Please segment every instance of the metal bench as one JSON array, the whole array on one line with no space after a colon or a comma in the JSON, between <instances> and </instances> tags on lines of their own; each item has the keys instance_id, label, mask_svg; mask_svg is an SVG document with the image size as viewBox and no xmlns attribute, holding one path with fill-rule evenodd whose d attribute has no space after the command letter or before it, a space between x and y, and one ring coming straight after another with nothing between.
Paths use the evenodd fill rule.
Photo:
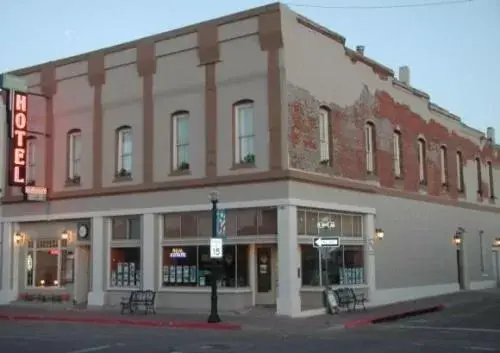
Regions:
<instances>
[{"instance_id":1,"label":"metal bench","mask_svg":"<svg viewBox=\"0 0 500 353\"><path fill-rule=\"evenodd\" d=\"M132 291L128 297L123 297L120 303L121 307L121 314L124 314L126 310L131 314L139 311L140 307L144 307L144 314L147 315L149 311L156 315L155 306L155 299L156 293L151 290L135 290L137 291Z\"/></svg>"},{"instance_id":2,"label":"metal bench","mask_svg":"<svg viewBox=\"0 0 500 353\"><path fill-rule=\"evenodd\" d=\"M355 311L357 306L361 305L366 312L365 304L366 300L364 293L358 293L357 295L353 288L339 288L334 290L334 293L336 297L338 306L340 308L346 309L348 312Z\"/></svg>"}]
</instances>

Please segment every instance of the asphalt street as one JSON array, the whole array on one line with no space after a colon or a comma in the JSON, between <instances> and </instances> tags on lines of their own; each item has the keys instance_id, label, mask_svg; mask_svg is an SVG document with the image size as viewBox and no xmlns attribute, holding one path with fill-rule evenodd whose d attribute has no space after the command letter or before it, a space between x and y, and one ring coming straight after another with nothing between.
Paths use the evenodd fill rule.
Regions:
<instances>
[{"instance_id":1,"label":"asphalt street","mask_svg":"<svg viewBox=\"0 0 500 353\"><path fill-rule=\"evenodd\" d=\"M500 303L498 296L493 297L480 303L457 305L441 312L394 322L353 329L332 328L315 333L286 335L279 331L238 331L179 330L163 328L145 328L121 326L102 326L90 324L82 324L0 321L0 353L46 352L57 353L130 353L134 352L149 353L163 352L174 353L274 353L287 352L302 353L330 352L357 353L361 352L376 353L400 352L411 353L444 353L500 352Z\"/></svg>"}]
</instances>

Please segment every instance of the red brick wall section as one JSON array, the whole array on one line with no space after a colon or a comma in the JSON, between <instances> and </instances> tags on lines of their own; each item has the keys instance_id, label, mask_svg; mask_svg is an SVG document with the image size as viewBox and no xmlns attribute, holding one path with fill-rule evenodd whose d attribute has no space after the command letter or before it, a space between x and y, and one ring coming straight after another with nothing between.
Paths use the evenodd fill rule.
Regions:
<instances>
[{"instance_id":1,"label":"red brick wall section","mask_svg":"<svg viewBox=\"0 0 500 353\"><path fill-rule=\"evenodd\" d=\"M462 152L464 163L472 163L477 155L485 166L488 160L492 160L495 167L500 167L500 152L495 153L490 143L481 148L470 140L459 136L445 127L435 120L426 121L407 106L397 102L386 92L378 91L373 95L366 86L358 98L352 105L343 107L327 102L321 102L313 97L305 90L289 85L289 145L290 167L302 170L325 173L336 176L357 180L377 179L382 187L401 187L410 192L418 192L422 187L419 182L418 171L417 142L418 136L424 136L427 148L427 168L426 172L427 182L424 187L429 195L446 195L458 200L456 154L458 149ZM332 123L332 166L326 167L320 164L318 118L321 105L330 108ZM376 176L367 175L365 165L364 126L367 121L371 121L375 124L376 134ZM397 180L394 175L393 166L393 149L392 145L393 131L397 126L401 132L403 149L403 181ZM448 185L441 185L440 146L447 146L448 178ZM490 198L487 176L483 172L483 194L480 200Z\"/></svg>"}]
</instances>

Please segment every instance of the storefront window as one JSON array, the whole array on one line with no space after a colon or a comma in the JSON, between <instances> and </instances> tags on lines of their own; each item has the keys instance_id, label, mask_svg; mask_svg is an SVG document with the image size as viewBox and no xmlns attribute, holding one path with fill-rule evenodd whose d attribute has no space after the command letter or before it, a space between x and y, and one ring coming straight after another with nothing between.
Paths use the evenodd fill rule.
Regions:
<instances>
[{"instance_id":1,"label":"storefront window","mask_svg":"<svg viewBox=\"0 0 500 353\"><path fill-rule=\"evenodd\" d=\"M332 285L352 285L365 283L364 264L364 250L363 246L342 246L338 248L327 248L319 249L309 245L301 245L302 256L302 286L323 286L327 284Z\"/></svg>"},{"instance_id":2,"label":"storefront window","mask_svg":"<svg viewBox=\"0 0 500 353\"><path fill-rule=\"evenodd\" d=\"M117 217L112 219L112 229L110 255L110 286L115 287L136 288L141 286L141 244L140 240L142 231L141 216L129 216L127 217Z\"/></svg>"},{"instance_id":3,"label":"storefront window","mask_svg":"<svg viewBox=\"0 0 500 353\"><path fill-rule=\"evenodd\" d=\"M318 236L318 230L317 225L318 221L324 221L326 220L335 222L335 228L330 231L330 235L348 238L363 238L363 233L362 224L363 216L359 214L347 214L315 209L309 209L297 208L297 230L299 235Z\"/></svg>"},{"instance_id":4,"label":"storefront window","mask_svg":"<svg viewBox=\"0 0 500 353\"><path fill-rule=\"evenodd\" d=\"M68 272L73 273L73 253L66 249L66 241L62 241L55 239L41 239L29 241L25 259L25 281L27 287L60 287L73 282L73 277L69 278L65 275Z\"/></svg>"},{"instance_id":5,"label":"storefront window","mask_svg":"<svg viewBox=\"0 0 500 353\"><path fill-rule=\"evenodd\" d=\"M267 208L259 208L237 209L224 210L226 218L225 223L226 234L228 237L243 236L273 235L277 234L277 211L276 207L269 207ZM163 236L165 240L179 239L198 237L209 238L212 234L212 216L211 211L201 211L199 212L188 212L169 214L164 215L164 229Z\"/></svg>"},{"instance_id":6,"label":"storefront window","mask_svg":"<svg viewBox=\"0 0 500 353\"><path fill-rule=\"evenodd\" d=\"M212 269L208 246L176 246L172 247L163 247L162 286L202 287L211 286L211 273ZM249 282L248 261L248 245L227 245L223 247L224 256L220 263L219 272L220 287L227 287L231 288L242 287L247 287Z\"/></svg>"},{"instance_id":7,"label":"storefront window","mask_svg":"<svg viewBox=\"0 0 500 353\"><path fill-rule=\"evenodd\" d=\"M140 287L141 283L140 259L141 255L141 251L140 247L113 247L111 250L111 287Z\"/></svg>"}]
</instances>

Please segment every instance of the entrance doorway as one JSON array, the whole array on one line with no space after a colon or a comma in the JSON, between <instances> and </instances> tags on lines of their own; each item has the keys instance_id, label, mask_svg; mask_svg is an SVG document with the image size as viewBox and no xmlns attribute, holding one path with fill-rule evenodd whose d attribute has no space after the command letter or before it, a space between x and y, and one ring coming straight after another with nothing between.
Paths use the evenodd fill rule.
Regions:
<instances>
[{"instance_id":1,"label":"entrance doorway","mask_svg":"<svg viewBox=\"0 0 500 353\"><path fill-rule=\"evenodd\" d=\"M87 300L88 294L90 290L89 284L90 284L90 245L80 245L76 247L75 256L75 266L76 274L75 278L74 297L75 304L86 304Z\"/></svg>"},{"instance_id":2,"label":"entrance doorway","mask_svg":"<svg viewBox=\"0 0 500 353\"><path fill-rule=\"evenodd\" d=\"M273 245L256 245L256 281L255 285L256 289L255 302L256 305L276 305L276 281L277 277L276 266L276 247Z\"/></svg>"}]
</instances>

